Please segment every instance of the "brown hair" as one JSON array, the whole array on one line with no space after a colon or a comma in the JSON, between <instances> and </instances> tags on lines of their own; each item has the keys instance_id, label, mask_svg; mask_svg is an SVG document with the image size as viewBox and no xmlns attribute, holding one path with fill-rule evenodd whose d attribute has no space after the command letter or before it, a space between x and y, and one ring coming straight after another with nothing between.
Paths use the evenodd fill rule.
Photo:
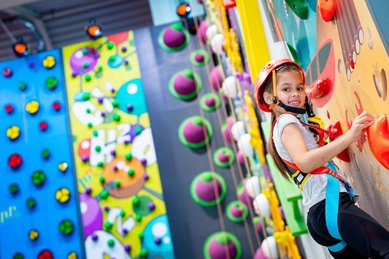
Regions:
<instances>
[{"instance_id":1,"label":"brown hair","mask_svg":"<svg viewBox=\"0 0 389 259\"><path fill-rule=\"evenodd\" d=\"M271 127L269 137L267 144L267 148L281 174L285 179L289 181L291 180L290 175L290 170L288 166L284 163L282 159L279 155L275 147L273 139L273 125L275 124L276 118L274 113L272 110L271 115ZM264 92L273 93L273 86L271 73L264 83L264 87L261 88L260 97L260 103L266 103L263 96ZM275 69L276 73L282 72L293 71L300 71L296 65L290 63L286 63L279 66Z\"/></svg>"}]
</instances>

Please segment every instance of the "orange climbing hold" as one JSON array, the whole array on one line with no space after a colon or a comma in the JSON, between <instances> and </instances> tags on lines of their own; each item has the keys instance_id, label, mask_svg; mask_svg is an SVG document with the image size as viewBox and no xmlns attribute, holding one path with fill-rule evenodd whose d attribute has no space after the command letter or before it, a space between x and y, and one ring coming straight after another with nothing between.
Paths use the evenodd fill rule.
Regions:
<instances>
[{"instance_id":1,"label":"orange climbing hold","mask_svg":"<svg viewBox=\"0 0 389 259\"><path fill-rule=\"evenodd\" d=\"M382 115L384 116L379 117L373 125L368 128L367 132L368 142L371 150L376 159L387 169L389 169L389 136L388 123L386 115Z\"/></svg>"},{"instance_id":2,"label":"orange climbing hold","mask_svg":"<svg viewBox=\"0 0 389 259\"><path fill-rule=\"evenodd\" d=\"M319 0L317 3L318 12L319 12L322 19L326 22L328 22L332 20L334 15L336 6L335 1L336 0Z\"/></svg>"}]
</instances>

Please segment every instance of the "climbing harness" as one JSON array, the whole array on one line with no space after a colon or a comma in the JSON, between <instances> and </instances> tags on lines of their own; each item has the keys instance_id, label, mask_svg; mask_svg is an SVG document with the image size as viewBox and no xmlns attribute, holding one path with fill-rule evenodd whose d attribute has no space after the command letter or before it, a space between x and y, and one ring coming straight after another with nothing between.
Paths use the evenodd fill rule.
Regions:
<instances>
[{"instance_id":1,"label":"climbing harness","mask_svg":"<svg viewBox=\"0 0 389 259\"><path fill-rule=\"evenodd\" d=\"M301 172L296 164L283 160L287 166L295 170L291 175L292 178L299 188L301 189L305 183L312 174L327 174L326 198L325 203L325 218L328 231L332 237L339 240L337 244L327 247L330 251L335 252L341 251L346 245L339 232L338 223L339 198L340 192L339 183L342 183L349 194L352 201L355 202L358 196L354 192L351 186L346 179L337 173L338 170L335 164L331 161L328 162L326 166L319 167L308 173ZM321 146L325 144L324 139L324 134L327 134L330 138L333 137L333 133L316 126L299 121L303 124L302 125L313 129L319 136L318 144Z\"/></svg>"}]
</instances>

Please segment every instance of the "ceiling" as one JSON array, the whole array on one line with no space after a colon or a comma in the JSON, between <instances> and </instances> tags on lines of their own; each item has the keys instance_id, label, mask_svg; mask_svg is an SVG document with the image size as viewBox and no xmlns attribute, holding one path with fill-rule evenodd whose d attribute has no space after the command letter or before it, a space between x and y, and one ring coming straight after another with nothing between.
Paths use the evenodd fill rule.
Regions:
<instances>
[{"instance_id":1,"label":"ceiling","mask_svg":"<svg viewBox=\"0 0 389 259\"><path fill-rule=\"evenodd\" d=\"M101 25L105 36L128 30L150 26L153 24L149 4L149 0L111 0L107 1L97 0L0 0L0 61L16 57L12 51L11 44L21 38L27 43L32 53L55 48L59 48L70 44L90 40L85 33L85 29L89 24L91 20Z\"/></svg>"}]
</instances>

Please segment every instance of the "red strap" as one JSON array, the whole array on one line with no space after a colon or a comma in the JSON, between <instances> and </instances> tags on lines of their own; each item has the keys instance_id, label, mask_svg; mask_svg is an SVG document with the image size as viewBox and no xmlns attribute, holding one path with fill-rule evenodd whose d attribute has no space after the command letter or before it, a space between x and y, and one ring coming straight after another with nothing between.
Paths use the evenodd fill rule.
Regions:
<instances>
[{"instance_id":1,"label":"red strap","mask_svg":"<svg viewBox=\"0 0 389 259\"><path fill-rule=\"evenodd\" d=\"M325 173L329 174L334 177L341 181L343 183L345 182L343 178L338 174L332 170L326 167L322 166L321 166L308 173L309 174L321 174ZM301 171L297 166L296 164L283 159L283 160L287 165L295 170Z\"/></svg>"}]
</instances>

